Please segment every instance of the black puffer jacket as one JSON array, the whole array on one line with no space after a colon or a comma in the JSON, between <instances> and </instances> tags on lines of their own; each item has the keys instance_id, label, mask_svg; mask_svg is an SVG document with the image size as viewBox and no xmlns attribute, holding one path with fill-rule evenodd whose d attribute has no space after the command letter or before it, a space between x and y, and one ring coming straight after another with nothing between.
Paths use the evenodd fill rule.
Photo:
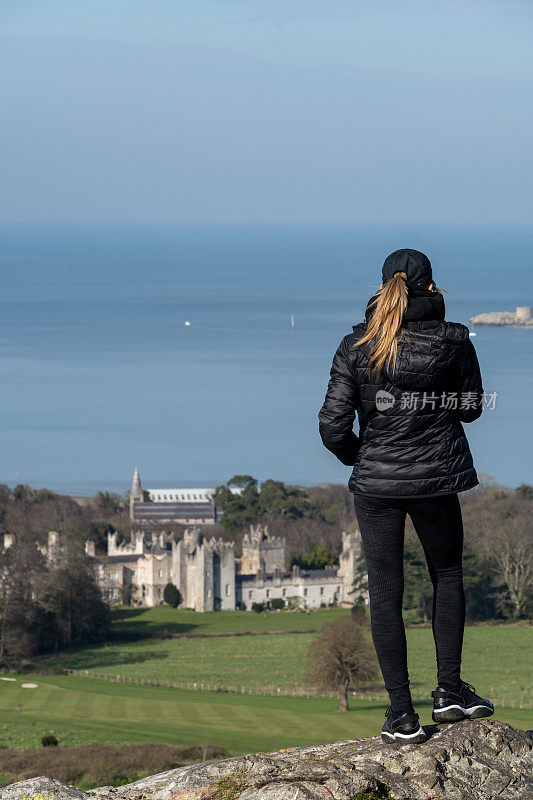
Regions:
<instances>
[{"instance_id":1,"label":"black puffer jacket","mask_svg":"<svg viewBox=\"0 0 533 800\"><path fill-rule=\"evenodd\" d=\"M440 294L426 289L410 289L407 309L398 338L397 365L394 377L384 368L379 379L366 372L373 342L353 347L366 330L374 299L370 299L364 323L353 326L353 332L342 340L334 357L325 401L319 413L319 430L324 445L346 465L354 465L348 486L351 492L377 496L396 497L428 496L463 491L477 485L478 480L462 423L476 420L481 415L483 391L478 360L466 325L444 321L444 303ZM353 426L356 411L359 419L359 436L354 435Z\"/></svg>"}]
</instances>

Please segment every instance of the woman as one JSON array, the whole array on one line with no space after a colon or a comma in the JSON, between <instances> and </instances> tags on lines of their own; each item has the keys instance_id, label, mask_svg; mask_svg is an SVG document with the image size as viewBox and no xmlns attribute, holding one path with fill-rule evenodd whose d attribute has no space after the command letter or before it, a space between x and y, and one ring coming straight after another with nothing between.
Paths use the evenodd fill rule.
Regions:
<instances>
[{"instance_id":1,"label":"woman","mask_svg":"<svg viewBox=\"0 0 533 800\"><path fill-rule=\"evenodd\" d=\"M364 323L353 326L353 333L343 338L334 357L326 397L319 414L319 430L324 445L345 465L354 465L348 486L352 493L367 565L372 637L390 701L382 731L383 740L409 743L425 741L426 735L413 708L408 679L405 632L402 617L403 577L403 547L405 519L408 513L423 547L434 590L432 624L436 649L438 686L433 693L433 721L446 722L489 716L495 711L491 702L478 696L473 687L459 678L465 614L465 600L462 579L463 528L458 493L479 484L462 423L475 421L482 413L483 391L477 356L465 325L446 321L442 292L434 284L429 259L417 250L403 249L392 253L384 262L382 286L367 305ZM352 430L356 410L359 418L359 437Z\"/></svg>"}]
</instances>

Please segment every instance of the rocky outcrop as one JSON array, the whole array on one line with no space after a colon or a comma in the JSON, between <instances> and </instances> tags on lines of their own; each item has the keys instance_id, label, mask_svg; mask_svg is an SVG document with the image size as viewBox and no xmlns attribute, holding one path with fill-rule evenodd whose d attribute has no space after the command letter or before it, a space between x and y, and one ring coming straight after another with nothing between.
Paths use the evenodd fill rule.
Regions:
<instances>
[{"instance_id":1,"label":"rocky outcrop","mask_svg":"<svg viewBox=\"0 0 533 800\"><path fill-rule=\"evenodd\" d=\"M523 327L533 327L533 318L531 314L531 308L527 306L516 307L516 312L505 311L501 312L493 312L483 313L473 317L469 320L469 324L474 325L518 326Z\"/></svg>"},{"instance_id":2,"label":"rocky outcrop","mask_svg":"<svg viewBox=\"0 0 533 800\"><path fill-rule=\"evenodd\" d=\"M0 800L147 800L382 800L386 798L397 800L533 800L532 773L533 732L525 733L498 721L479 720L439 726L428 726L429 739L421 745L398 746L383 743L379 737L344 741L315 746L291 748L267 754L261 753L186 766L116 788L106 787L84 792L47 778L37 778L17 783L0 790Z\"/></svg>"}]
</instances>

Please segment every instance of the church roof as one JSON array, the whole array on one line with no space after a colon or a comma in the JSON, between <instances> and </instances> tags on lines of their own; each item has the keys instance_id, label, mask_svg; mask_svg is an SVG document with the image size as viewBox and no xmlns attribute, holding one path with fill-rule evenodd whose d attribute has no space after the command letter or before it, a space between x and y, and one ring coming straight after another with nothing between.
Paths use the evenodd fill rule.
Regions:
<instances>
[{"instance_id":1,"label":"church roof","mask_svg":"<svg viewBox=\"0 0 533 800\"><path fill-rule=\"evenodd\" d=\"M134 516L136 520L147 519L213 519L215 515L215 510L213 506L210 502L197 502L193 503L179 502L134 502L133 506Z\"/></svg>"}]
</instances>

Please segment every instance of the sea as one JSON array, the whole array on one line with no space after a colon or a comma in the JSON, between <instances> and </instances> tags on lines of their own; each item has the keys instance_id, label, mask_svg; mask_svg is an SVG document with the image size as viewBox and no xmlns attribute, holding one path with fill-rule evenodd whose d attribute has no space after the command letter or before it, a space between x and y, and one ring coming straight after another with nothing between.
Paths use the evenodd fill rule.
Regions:
<instances>
[{"instance_id":1,"label":"sea","mask_svg":"<svg viewBox=\"0 0 533 800\"><path fill-rule=\"evenodd\" d=\"M0 481L11 486L21 483L77 495L90 495L99 490L125 493L137 464L144 488L209 487L223 483L236 474L250 474L260 482L270 478L301 486L347 482L350 471L321 446L316 416L324 398L332 357L340 341L362 317L366 302L379 285L381 264L389 251L410 246L430 255L437 284L446 290L447 319L466 323L471 316L485 311L514 310L517 305L533 305L533 228L471 227L332 227L177 228L146 225L0 225ZM510 487L533 482L533 329L485 327L476 329L475 343L487 393L494 394L494 406L466 428L479 474Z\"/></svg>"}]
</instances>

